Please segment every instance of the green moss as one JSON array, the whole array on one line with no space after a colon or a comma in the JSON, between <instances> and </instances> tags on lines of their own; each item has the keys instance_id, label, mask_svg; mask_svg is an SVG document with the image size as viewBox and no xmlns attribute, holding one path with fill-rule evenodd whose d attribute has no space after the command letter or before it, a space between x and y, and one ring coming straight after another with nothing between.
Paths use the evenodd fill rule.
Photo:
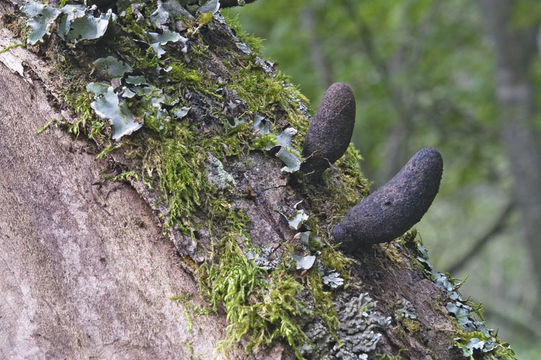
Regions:
<instances>
[{"instance_id":1,"label":"green moss","mask_svg":"<svg viewBox=\"0 0 541 360\"><path fill-rule=\"evenodd\" d=\"M320 259L322 264L328 268L336 270L340 275L346 282L350 279L350 274L351 266L357 261L345 255L340 251L335 248L338 246L327 243L321 250L321 255Z\"/></svg>"},{"instance_id":2,"label":"green moss","mask_svg":"<svg viewBox=\"0 0 541 360\"><path fill-rule=\"evenodd\" d=\"M166 214L167 218L165 222L166 229L178 223L179 230L185 234L189 233L194 225L190 223L191 215L196 208L202 205L203 194L208 193L210 189L204 172L206 157L205 149L200 147L192 131L186 126L179 125L174 128L170 137L148 137L145 141L146 152L143 158L143 168L146 174L151 177L156 174L158 182L168 209Z\"/></svg>"},{"instance_id":3,"label":"green moss","mask_svg":"<svg viewBox=\"0 0 541 360\"><path fill-rule=\"evenodd\" d=\"M247 102L250 111L256 113L269 111L268 106L273 103L279 103L285 95L285 92L281 84L273 78L268 77L262 70L251 68L243 69L238 73L237 81L231 85L231 88L236 91L239 96Z\"/></svg>"},{"instance_id":4,"label":"green moss","mask_svg":"<svg viewBox=\"0 0 541 360\"><path fill-rule=\"evenodd\" d=\"M102 121L98 120L90 105L93 100L92 95L86 91L84 83L74 80L69 83L69 85L61 94L67 106L73 110L77 116L76 122L68 125L68 129L71 134L78 136L82 133L85 135L92 134L93 138L97 138L98 134L96 130L91 130L87 129L87 125L94 123L94 127L100 127L100 131L105 126ZM70 69L65 69L66 73ZM101 125L95 125L99 123Z\"/></svg>"},{"instance_id":5,"label":"green moss","mask_svg":"<svg viewBox=\"0 0 541 360\"><path fill-rule=\"evenodd\" d=\"M249 46L254 53L259 53L262 47L263 39L254 36L243 31L240 24L239 20L238 15L227 9L222 11L222 13L226 20L228 24L235 33L238 38Z\"/></svg>"},{"instance_id":6,"label":"green moss","mask_svg":"<svg viewBox=\"0 0 541 360\"><path fill-rule=\"evenodd\" d=\"M20 47L24 47L26 45L23 43L16 43L9 45L1 49L0 50L0 54L1 54L10 50L14 48Z\"/></svg>"},{"instance_id":7,"label":"green moss","mask_svg":"<svg viewBox=\"0 0 541 360\"><path fill-rule=\"evenodd\" d=\"M18 14L13 13L9 12L6 12L1 15L1 20L4 24L5 28L11 31L15 37L20 37L22 44L26 44L26 40L29 32L29 28L26 24L26 19Z\"/></svg>"},{"instance_id":8,"label":"green moss","mask_svg":"<svg viewBox=\"0 0 541 360\"><path fill-rule=\"evenodd\" d=\"M419 331L420 327L420 323L417 321L416 320L405 317L401 317L400 321L405 328L411 333L415 333L415 332Z\"/></svg>"},{"instance_id":9,"label":"green moss","mask_svg":"<svg viewBox=\"0 0 541 360\"><path fill-rule=\"evenodd\" d=\"M36 132L37 135L41 134L41 133L49 128L53 124L58 122L58 119L54 118L51 118L46 124L36 131Z\"/></svg>"},{"instance_id":10,"label":"green moss","mask_svg":"<svg viewBox=\"0 0 541 360\"><path fill-rule=\"evenodd\" d=\"M252 261L247 259L245 251L251 247L246 233L242 230L226 233L212 251L212 259L198 269L197 275L200 280L201 291L215 308L220 304L225 307L229 324L227 331L227 338L222 341L219 350L227 350L244 336L248 336L247 352L257 351L259 347L271 344L273 340L284 339L296 350L296 346L306 338L295 317L303 312L302 305L296 296L304 287L291 276L288 263L282 263L272 274L267 274Z\"/></svg>"},{"instance_id":11,"label":"green moss","mask_svg":"<svg viewBox=\"0 0 541 360\"><path fill-rule=\"evenodd\" d=\"M223 101L217 93L218 86L210 77L204 63L207 48L200 33L193 32L192 61L187 65L173 56L159 60L152 48L146 45L144 22L137 23L129 7L125 18L120 19L113 39L103 39L109 48L94 50L102 54L112 50L167 97L179 101L173 105L167 102L163 108L188 104L185 95L188 89L205 96L209 103L201 104L202 117L211 119L208 125L197 123L193 118L173 119L160 116L151 103L152 94L127 101L130 111L145 122L143 129L119 142L111 143L111 127L107 121L98 119L90 105L94 97L84 89L89 81L99 81L95 74L69 68L72 56L77 55L81 64L91 64L93 60L70 49L64 60L59 59L66 84L63 94L64 101L77 115L77 120L66 127L73 134L86 136L94 140L102 150L99 157L121 148L125 156L141 161L141 168L130 168L110 179L116 181L141 180L151 188L157 186L161 195L160 202L165 205L164 232L174 228L191 237L200 226L208 227L212 248L205 262L195 271L201 291L215 310L222 305L227 313L227 337L219 346L226 351L243 337L247 339L247 351L254 351L277 340L285 341L294 349L308 340L301 328L301 319L308 317L320 317L330 330L336 329L338 322L332 301L332 294L324 289L321 276L316 267L302 274L296 270L288 250L272 273L262 269L246 256L247 251L259 251L252 246L246 228L251 220L231 205L239 189L218 190L209 185L205 171L209 153L223 161L230 157L242 157L251 150L261 148L269 142L264 136L255 137L250 119L259 113L276 122L276 129L288 124L300 131L292 143L299 150L309 122L298 104L305 99L282 73L270 77L255 62L255 57L230 52L230 71L226 86L247 103L249 110L233 123L223 113ZM366 192L366 182L360 174L358 153L351 147L337 166L341 176L335 189L328 187L311 198L315 204L321 200L330 214L343 213ZM323 240L320 259L323 265L339 272L344 279L348 279L351 260L328 244L329 235L324 231L329 225L322 212L313 216L311 227ZM175 298L184 304L189 330L192 326L192 316L196 308L187 306L188 299ZM251 45L257 45L252 39L242 38ZM198 223L194 220L197 213L203 219ZM314 313L307 310L307 304L313 305ZM166 73L156 68L168 68L172 69ZM334 201L338 208L329 208Z\"/></svg>"},{"instance_id":12,"label":"green moss","mask_svg":"<svg viewBox=\"0 0 541 360\"><path fill-rule=\"evenodd\" d=\"M323 319L329 330L333 334L340 324L339 319L338 321L336 310L332 301L332 296L330 292L324 291L322 278L320 272L313 268L309 273L307 280L309 289L314 300L314 304L316 315Z\"/></svg>"},{"instance_id":13,"label":"green moss","mask_svg":"<svg viewBox=\"0 0 541 360\"><path fill-rule=\"evenodd\" d=\"M202 81L202 76L199 71L195 70L190 70L186 71L183 64L177 61L172 61L169 65L171 69L168 74L168 79L173 82L178 82L187 83L192 85L196 84L200 84Z\"/></svg>"},{"instance_id":14,"label":"green moss","mask_svg":"<svg viewBox=\"0 0 541 360\"><path fill-rule=\"evenodd\" d=\"M170 300L172 300L183 306L183 312L185 316L187 323L187 331L191 332L193 328L193 315L201 316L202 315L209 315L215 313L210 307L205 307L197 306L192 303L192 294L183 294L176 296L170 297Z\"/></svg>"},{"instance_id":15,"label":"green moss","mask_svg":"<svg viewBox=\"0 0 541 360\"><path fill-rule=\"evenodd\" d=\"M358 195L352 193L356 192L363 197L368 196L370 183L368 181L364 176L360 164L363 159L359 152L355 148L351 142L343 157L337 161L338 162L334 165L341 169L341 181L344 182L349 189L347 196L347 206L358 200Z\"/></svg>"},{"instance_id":16,"label":"green moss","mask_svg":"<svg viewBox=\"0 0 541 360\"><path fill-rule=\"evenodd\" d=\"M141 178L140 177L139 174L135 171L128 171L119 174L113 177L108 177L110 176L104 175L104 176L107 180L116 181L129 182L131 177L132 178L137 181Z\"/></svg>"}]
</instances>

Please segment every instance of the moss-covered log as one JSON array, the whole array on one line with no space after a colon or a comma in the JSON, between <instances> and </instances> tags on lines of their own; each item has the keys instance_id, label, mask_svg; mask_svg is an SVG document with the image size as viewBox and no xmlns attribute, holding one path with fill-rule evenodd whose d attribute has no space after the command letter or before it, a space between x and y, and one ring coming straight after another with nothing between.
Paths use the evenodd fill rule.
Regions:
<instances>
[{"instance_id":1,"label":"moss-covered log","mask_svg":"<svg viewBox=\"0 0 541 360\"><path fill-rule=\"evenodd\" d=\"M0 356L70 357L189 358L212 358L212 350L238 358L376 359L381 358L443 359L512 357L512 351L476 320L475 311L457 294L455 283L433 269L413 230L389 244L371 246L352 260L338 250L330 231L369 190L359 165L360 156L350 145L344 156L323 174L323 182L314 186L299 170L303 159L300 151L310 118L307 102L283 74L257 54L258 42L242 33L231 19L225 20L211 3L191 1L183 8L177 1L115 2L110 10L103 1L93 8L75 4L43 4L1 0L0 47L7 49L0 54L1 135L0 182L1 273L0 316L2 320Z\"/></svg>"}]
</instances>

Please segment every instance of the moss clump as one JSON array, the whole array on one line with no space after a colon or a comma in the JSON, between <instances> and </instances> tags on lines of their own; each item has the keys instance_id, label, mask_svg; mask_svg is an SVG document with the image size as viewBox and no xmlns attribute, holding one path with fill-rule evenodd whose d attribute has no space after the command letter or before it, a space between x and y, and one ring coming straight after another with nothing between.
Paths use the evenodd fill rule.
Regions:
<instances>
[{"instance_id":1,"label":"moss clump","mask_svg":"<svg viewBox=\"0 0 541 360\"><path fill-rule=\"evenodd\" d=\"M168 77L171 81L179 83L194 85L200 84L203 80L202 76L199 71L194 69L186 71L183 64L178 61L169 62L169 66L172 67L168 73Z\"/></svg>"},{"instance_id":2,"label":"moss clump","mask_svg":"<svg viewBox=\"0 0 541 360\"><path fill-rule=\"evenodd\" d=\"M420 327L420 325L418 321L405 317L400 320L404 327L411 333L413 333L419 331Z\"/></svg>"},{"instance_id":3,"label":"moss clump","mask_svg":"<svg viewBox=\"0 0 541 360\"><path fill-rule=\"evenodd\" d=\"M176 126L171 137L154 138L150 137L146 139L146 152L143 159L144 168L146 175L152 177L155 172L167 206L167 219L165 223L166 229L177 223L180 231L187 234L192 227L189 221L191 215L196 208L202 205L202 196L210 190L204 172L193 170L205 168L206 152L196 145L193 133L188 128L181 126Z\"/></svg>"},{"instance_id":4,"label":"moss clump","mask_svg":"<svg viewBox=\"0 0 541 360\"><path fill-rule=\"evenodd\" d=\"M287 263L283 263L269 275L252 261L248 260L243 249L251 247L246 235L241 231L233 231L222 236L222 240L215 246L212 252L213 257L197 270L197 275L200 280L201 290L214 308L221 304L225 308L229 325L227 329L227 338L220 344L219 349L227 350L244 336L248 336L247 352L256 351L258 347L268 345L278 339L285 339L297 352L296 347L301 341L305 340L305 336L295 317L303 313L303 307L297 296L298 292L302 290L302 285L293 279Z\"/></svg>"},{"instance_id":5,"label":"moss clump","mask_svg":"<svg viewBox=\"0 0 541 360\"><path fill-rule=\"evenodd\" d=\"M248 45L253 52L257 53L261 52L263 39L254 36L243 31L241 27L238 14L234 14L231 10L225 10L221 11L231 29L234 31L236 36L242 41Z\"/></svg>"},{"instance_id":6,"label":"moss clump","mask_svg":"<svg viewBox=\"0 0 541 360\"><path fill-rule=\"evenodd\" d=\"M308 318L320 317L331 331L339 325L330 293L325 290L318 268L298 272L291 257L292 249L286 250L274 270L265 270L247 257L246 253L260 251L252 245L246 229L251 220L230 204L243 195L235 188L217 189L208 182L206 171L209 153L222 162L233 156L239 161L248 153L257 149L262 137L254 137L252 121L256 115L264 115L278 129L288 125L296 128L300 134L293 138L292 151L297 153L308 124L302 102L306 100L282 73L268 74L259 63L255 53L248 55L228 50L225 82L220 86L215 74L207 69L213 42L204 37L214 35L199 21L186 22L190 36L191 62L183 62L184 55L178 47L163 45L167 52L160 59L148 42L148 32L158 30L150 22L138 21L133 6L127 6L125 16L117 17L108 36L80 51L80 45L76 48L59 43L59 62L65 82L63 97L67 106L74 110L78 117L68 128L72 134L89 136L102 149L101 156L113 150L119 150L131 161L112 180L141 181L160 193L159 204L152 204L163 211L164 231L179 231L193 240L202 228L209 233L208 254L202 266L188 258L197 276L200 288L214 309L225 308L228 322L227 337L221 344L221 349L227 349L244 336L248 341L247 351L256 350L277 340L285 340L302 357L296 348L308 340L300 325ZM145 122L142 129L116 143L110 141L113 129L108 121L97 117L90 104L97 99L85 90L88 82L100 82L113 86L116 94L138 121ZM356 202L365 189L358 165L359 155L351 147L338 165L338 170L343 176L336 180L337 190L332 191L330 186L323 191L335 194L322 199L327 203L337 200L340 209ZM111 55L135 70L112 80L93 70L91 64L98 58ZM321 262L324 267L335 270L344 278L348 277L350 260L330 246L321 246ZM313 216L313 228L325 244L329 238L324 229L327 225L321 212ZM235 112L226 106L226 93L240 109ZM173 111L182 107L191 107L190 112L180 116ZM148 18L153 9L147 5L141 11L141 16ZM120 90L128 87L135 95L121 97ZM140 80L128 80L128 75ZM71 67L73 61L80 65ZM216 21L211 26L220 26Z\"/></svg>"}]
</instances>

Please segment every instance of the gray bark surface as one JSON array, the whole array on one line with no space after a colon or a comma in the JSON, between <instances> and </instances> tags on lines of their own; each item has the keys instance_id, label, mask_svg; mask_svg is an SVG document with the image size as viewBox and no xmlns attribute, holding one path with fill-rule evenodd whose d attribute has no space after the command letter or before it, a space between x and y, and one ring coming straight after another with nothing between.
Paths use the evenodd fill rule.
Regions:
<instances>
[{"instance_id":1,"label":"gray bark surface","mask_svg":"<svg viewBox=\"0 0 541 360\"><path fill-rule=\"evenodd\" d=\"M36 136L36 131L52 118L62 119L63 115L49 104L47 91L42 87L39 77L47 74L47 66L26 50L18 49L0 56L0 273L0 359L91 359L189 359L188 342L193 348L194 354L201 354L203 359L211 359L218 342L225 334L225 320L220 316L194 317L193 332L187 331L188 324L182 307L168 297L183 294L193 294L197 303L197 288L191 276L181 269L174 245L165 237L151 209L129 185L103 181L102 171L107 170L107 160L96 161L96 149L88 141L74 141L63 131L55 128ZM30 62L23 76L11 71L5 64L22 69L19 65Z\"/></svg>"}]
</instances>

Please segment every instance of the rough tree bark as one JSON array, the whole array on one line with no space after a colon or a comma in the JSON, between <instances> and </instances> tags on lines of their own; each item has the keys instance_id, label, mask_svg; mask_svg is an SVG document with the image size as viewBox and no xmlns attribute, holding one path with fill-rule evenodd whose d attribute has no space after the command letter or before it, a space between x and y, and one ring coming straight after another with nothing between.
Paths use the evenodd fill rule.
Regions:
<instances>
[{"instance_id":1,"label":"rough tree bark","mask_svg":"<svg viewBox=\"0 0 541 360\"><path fill-rule=\"evenodd\" d=\"M224 250L216 243L233 234L233 245L248 237L256 248L270 250L265 267L275 260L287 263L291 248L306 253L302 235L285 217L296 213L300 200L314 233L325 240L347 209L340 201L352 206L365 189L358 179L356 159L350 148L345 160L327 174L325 184L314 186L280 170L284 165L274 154L252 148L260 130L252 131L251 122L257 119L249 105L264 100L262 109L274 127L282 130L296 121L302 136L309 120L302 112L302 102L291 94L279 103L271 96L277 92L289 94L291 86L278 78L273 68L250 52L227 25L214 18L210 24L187 21L191 61L186 67L194 67L214 85L204 90L194 85L195 76L172 72L191 111L176 122L196 133L189 144L181 131L166 140L171 147L198 149L178 161L192 172L177 175L211 183L212 168L235 187L224 190L202 187L208 193L185 195L190 201L196 195L201 198L191 217L181 214L171 228L163 227L172 218L160 172L147 172L149 166L158 166L167 160L154 157L145 165L150 146L161 138L145 126L140 131L115 143L118 147L100 160L95 158L106 143L72 136L54 125L38 136L35 131L54 117L59 124L74 124L82 112L63 95L73 81L98 79L90 64L98 57L114 54L122 59L132 59L116 41L123 33L114 27L102 41L84 46L68 47L54 35L40 47L16 47L0 54L0 285L0 357L8 359L89 358L186 359L198 357L211 360L218 341L226 336L226 315L220 305L216 315L194 316L194 307L202 304L194 278L202 277L196 270L214 262L212 255ZM342 276L347 284L334 290L325 286L340 323L333 338L321 313L307 311L318 307L314 290L322 287L318 266L304 272L291 266L267 272L263 283L289 278L302 288L296 293L306 310L299 310L290 305L277 321L251 312L270 332L288 326L286 320L297 320L309 339L303 344L281 332L272 345L253 354L243 354L240 346L229 353L234 358L290 359L296 355L286 343L295 344L306 358L320 359L376 358L378 354L397 355L413 359L462 359L464 354L456 345L468 346L480 323L473 323L471 312L446 277L434 271L419 244L411 234L391 244L366 247L350 266L350 277ZM1 0L0 44L2 48L19 42L20 1ZM265 292L249 291L239 307L248 308L263 301L262 311L276 306L286 288L277 288L276 297L267 302L271 286ZM235 144L246 150L230 149L228 126L240 119L251 124ZM332 264L333 259L347 259L326 245L312 254L320 264ZM128 169L141 175L129 178L129 185L105 180L102 173L122 173ZM230 219L215 214L244 213L242 227L232 234ZM496 355L507 347L499 343L495 348L474 350L477 357ZM184 294L194 295L190 302L175 303L169 297ZM186 58L180 49L170 48L170 60ZM258 82L247 92L245 78L257 75ZM203 138L216 148L202 148L198 140ZM155 71L155 66L134 71L138 74ZM61 67L67 59L70 70ZM75 80L65 73L78 74ZM222 291L211 287L210 293Z\"/></svg>"}]
</instances>

